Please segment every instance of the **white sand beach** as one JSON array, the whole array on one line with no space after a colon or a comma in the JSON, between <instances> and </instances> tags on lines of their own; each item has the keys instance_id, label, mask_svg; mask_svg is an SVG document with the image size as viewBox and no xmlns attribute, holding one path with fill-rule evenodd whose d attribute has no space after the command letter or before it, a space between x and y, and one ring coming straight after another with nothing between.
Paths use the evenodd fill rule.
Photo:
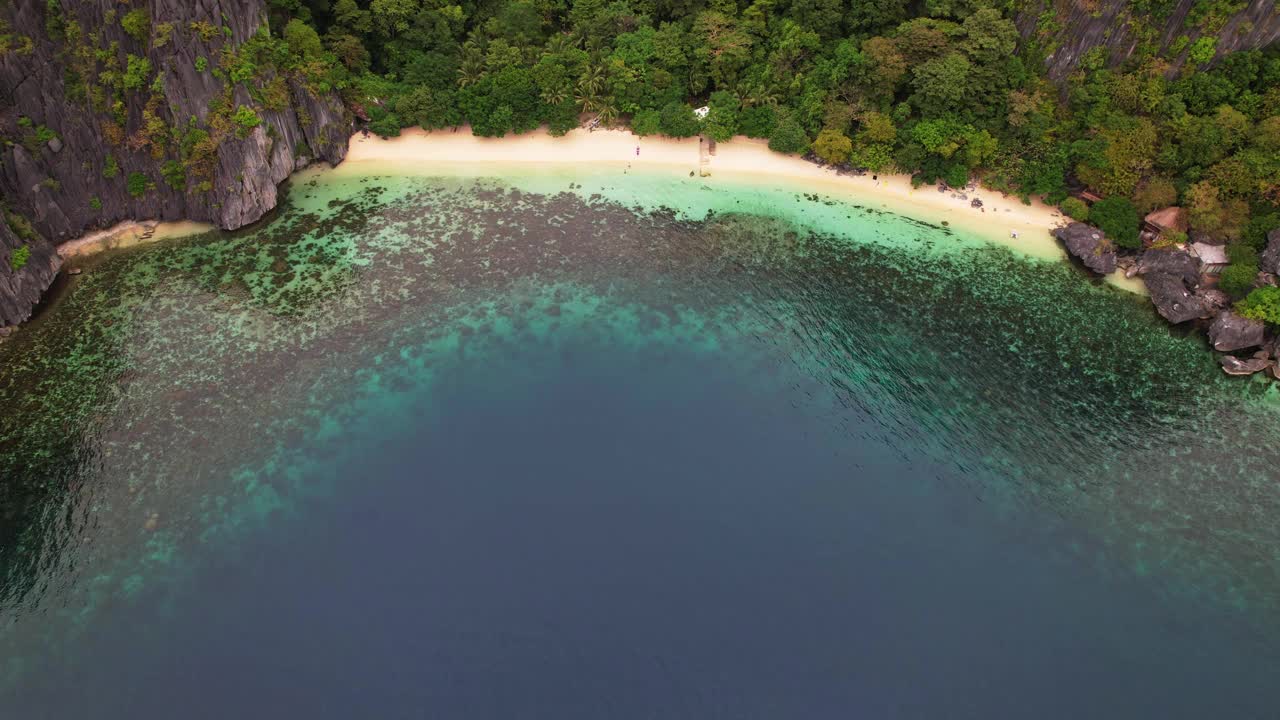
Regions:
<instances>
[{"instance_id":1,"label":"white sand beach","mask_svg":"<svg viewBox=\"0 0 1280 720\"><path fill-rule=\"evenodd\" d=\"M398 137L386 140L375 135L353 135L346 160L335 169L316 169L307 172L367 173L375 170L414 175L489 174L500 176L504 166L560 168L599 167L635 168L684 178L693 173L712 186L718 181L786 185L929 222L945 223L1032 256L1049 259L1066 258L1065 252L1049 231L1067 221L1058 210L1037 200L1030 203L981 187L940 191L934 186L912 187L908 174L840 174L833 169L769 150L765 141L740 137L718 144L713 155L698 138L641 137L623 129L576 129L562 137L554 137L544 130L500 138L481 138L464 127L454 130L407 129ZM213 226L194 222L127 222L59 245L59 253L66 259L205 231ZM1142 283L1114 272L1106 281L1124 289L1143 294ZM981 209L971 206L974 199L982 201Z\"/></svg>"},{"instance_id":2,"label":"white sand beach","mask_svg":"<svg viewBox=\"0 0 1280 720\"><path fill-rule=\"evenodd\" d=\"M835 170L769 150L765 141L740 137L718 145L713 157L702 148L698 138L678 139L637 136L626 130L617 129L589 131L581 127L557 139L544 130L501 138L483 138L472 135L467 127L455 131L410 129L393 139L356 135L351 139L348 156L339 170L365 173L372 164L406 173L444 173L459 165L616 165L686 176L691 172L703 174L712 185L718 179L742 182L792 183L833 197L927 221L948 223L1037 257L1062 258L1066 254L1048 232L1065 221L1059 211L1038 201L1026 206L1019 199L981 188L939 192L936 186L911 187L910 175L839 175ZM970 206L973 199L982 200L982 209Z\"/></svg>"}]
</instances>

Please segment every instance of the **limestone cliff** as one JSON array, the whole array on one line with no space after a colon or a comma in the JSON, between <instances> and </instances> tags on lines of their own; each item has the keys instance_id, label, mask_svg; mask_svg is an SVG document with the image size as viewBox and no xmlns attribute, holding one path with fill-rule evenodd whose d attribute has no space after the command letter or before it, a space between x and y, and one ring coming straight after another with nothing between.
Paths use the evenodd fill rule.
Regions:
<instances>
[{"instance_id":1,"label":"limestone cliff","mask_svg":"<svg viewBox=\"0 0 1280 720\"><path fill-rule=\"evenodd\" d=\"M1149 0L1139 3L1128 0L1029 0L1017 14L1016 23L1023 40L1038 40L1045 53L1045 66L1050 79L1061 81L1096 48L1101 55L1100 60L1114 67L1144 49L1168 61L1170 74L1182 67L1195 65L1202 53L1213 59L1234 51L1261 48L1280 40L1280 11L1275 0L1245 0L1215 2L1211 0Z\"/></svg>"},{"instance_id":2,"label":"limestone cliff","mask_svg":"<svg viewBox=\"0 0 1280 720\"><path fill-rule=\"evenodd\" d=\"M46 288L51 284L61 264L59 257L51 244L30 234L21 238L10 226L6 217L0 211L0 329L23 321L29 316L31 308L37 304Z\"/></svg>"},{"instance_id":3,"label":"limestone cliff","mask_svg":"<svg viewBox=\"0 0 1280 720\"><path fill-rule=\"evenodd\" d=\"M265 42L266 0L10 0L0 3L0 201L47 240L55 243L127 219L194 219L233 229L255 221L276 205L277 187L293 170L319 158L334 164L343 158L352 123L336 93L316 90L303 74L281 70L271 60L271 46ZM5 297L0 326L24 319L30 292L12 295L12 284L49 283L46 272L33 269L15 276L8 263L0 264L0 297ZM32 261L48 255L44 241L29 240Z\"/></svg>"}]
</instances>

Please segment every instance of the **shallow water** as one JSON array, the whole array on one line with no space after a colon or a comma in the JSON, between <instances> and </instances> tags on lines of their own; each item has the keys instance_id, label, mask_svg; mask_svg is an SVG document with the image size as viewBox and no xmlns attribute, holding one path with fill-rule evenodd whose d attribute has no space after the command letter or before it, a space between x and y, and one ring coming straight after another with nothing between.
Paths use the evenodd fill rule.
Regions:
<instances>
[{"instance_id":1,"label":"shallow water","mask_svg":"<svg viewBox=\"0 0 1280 720\"><path fill-rule=\"evenodd\" d=\"M0 348L0 521L1 702L28 717L206 717L279 707L305 717L528 717L1041 716L1265 717L1280 697L1280 498L1277 395L1267 383L1223 378L1199 337L1173 335L1140 299L1086 282L1069 264L1024 258L955 232L784 187L717 187L653 177L540 174L493 178L362 177L342 172L305 176L277 218L250 232L206 235L103 257L34 325Z\"/></svg>"}]
</instances>

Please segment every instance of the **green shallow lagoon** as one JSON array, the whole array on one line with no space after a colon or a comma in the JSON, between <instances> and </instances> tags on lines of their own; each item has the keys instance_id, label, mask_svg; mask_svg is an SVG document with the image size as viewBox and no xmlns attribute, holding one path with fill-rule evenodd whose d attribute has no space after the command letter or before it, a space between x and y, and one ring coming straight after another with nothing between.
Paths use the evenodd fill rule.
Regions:
<instances>
[{"instance_id":1,"label":"green shallow lagoon","mask_svg":"<svg viewBox=\"0 0 1280 720\"><path fill-rule=\"evenodd\" d=\"M10 689L68 656L118 614L146 606L181 615L185 588L200 587L208 567L244 557L263 534L283 536L380 481L378 474L355 471L382 447L449 427L451 391L471 387L476 405L495 405L542 385L584 354L617 371L617 384L677 356L745 395L767 397L801 415L856 475L928 502L938 493L971 499L975 516L1016 547L1023 526L1046 566L1089 567L1091 582L1134 584L1193 625L1199 608L1211 608L1265 638L1274 638L1280 613L1280 408L1273 385L1224 377L1199 336L1168 329L1141 299L1089 281L1067 263L1028 259L958 232L784 187L737 186L632 174L540 173L497 178L356 176L339 172L302 176L276 217L251 230L197 236L101 257L36 322L0 347L0 634Z\"/></svg>"}]
</instances>

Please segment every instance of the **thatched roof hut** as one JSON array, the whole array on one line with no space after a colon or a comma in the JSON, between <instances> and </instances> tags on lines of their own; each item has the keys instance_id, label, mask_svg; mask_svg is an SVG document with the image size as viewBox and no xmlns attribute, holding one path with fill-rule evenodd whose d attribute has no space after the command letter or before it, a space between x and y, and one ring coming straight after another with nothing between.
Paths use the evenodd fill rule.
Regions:
<instances>
[{"instance_id":1,"label":"thatched roof hut","mask_svg":"<svg viewBox=\"0 0 1280 720\"><path fill-rule=\"evenodd\" d=\"M1162 209L1156 210L1146 215L1144 219L1145 228L1157 233L1168 231L1174 231L1185 234L1189 228L1186 211L1181 207L1171 206Z\"/></svg>"}]
</instances>

